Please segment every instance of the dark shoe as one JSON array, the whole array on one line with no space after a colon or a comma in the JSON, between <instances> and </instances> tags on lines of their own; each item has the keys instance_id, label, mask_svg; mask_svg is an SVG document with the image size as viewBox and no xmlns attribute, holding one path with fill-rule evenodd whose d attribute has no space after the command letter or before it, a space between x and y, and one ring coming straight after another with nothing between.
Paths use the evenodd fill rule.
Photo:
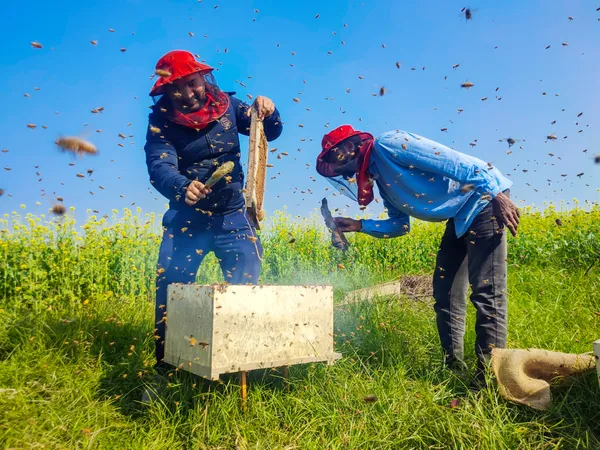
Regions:
<instances>
[{"instance_id":1,"label":"dark shoe","mask_svg":"<svg viewBox=\"0 0 600 450\"><path fill-rule=\"evenodd\" d=\"M468 366L462 359L454 358L446 358L445 363L446 367L452 371L455 375L459 377L463 377L468 370Z\"/></svg>"},{"instance_id":2,"label":"dark shoe","mask_svg":"<svg viewBox=\"0 0 600 450\"><path fill-rule=\"evenodd\" d=\"M476 393L485 388L486 386L485 374L482 375L478 372L471 381L468 387L469 391L473 392L471 393Z\"/></svg>"}]
</instances>

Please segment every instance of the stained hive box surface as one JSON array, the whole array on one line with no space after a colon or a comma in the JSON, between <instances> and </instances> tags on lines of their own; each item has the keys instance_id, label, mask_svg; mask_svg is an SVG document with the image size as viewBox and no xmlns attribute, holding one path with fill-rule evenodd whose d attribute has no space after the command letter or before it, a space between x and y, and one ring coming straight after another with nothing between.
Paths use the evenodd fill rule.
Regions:
<instances>
[{"instance_id":1,"label":"stained hive box surface","mask_svg":"<svg viewBox=\"0 0 600 450\"><path fill-rule=\"evenodd\" d=\"M331 286L271 286L170 284L168 288L168 306L165 348L165 362L209 379L219 379L219 374L321 361L331 363L342 356L333 351L333 290Z\"/></svg>"},{"instance_id":2,"label":"stained hive box surface","mask_svg":"<svg viewBox=\"0 0 600 450\"><path fill-rule=\"evenodd\" d=\"M593 345L594 353L596 357L596 368L598 376L599 384L600 382L600 340L596 340Z\"/></svg>"}]
</instances>

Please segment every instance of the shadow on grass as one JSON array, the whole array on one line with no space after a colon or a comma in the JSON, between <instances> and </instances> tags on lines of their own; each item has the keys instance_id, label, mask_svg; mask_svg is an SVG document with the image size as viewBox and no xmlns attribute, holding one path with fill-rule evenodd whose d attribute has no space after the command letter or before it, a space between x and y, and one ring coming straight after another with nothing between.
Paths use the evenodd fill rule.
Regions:
<instances>
[{"instance_id":1,"label":"shadow on grass","mask_svg":"<svg viewBox=\"0 0 600 450\"><path fill-rule=\"evenodd\" d=\"M195 408L209 397L233 395L240 396L240 373L222 374L219 380L208 380L177 368L158 373L154 370L154 344L151 327L151 321L134 323L121 321L113 317L91 314L67 320L48 317L44 319L45 332L49 338L48 347L55 348L66 342L76 339L86 344L74 349L69 349L64 356L65 360L74 366L80 366L83 358L89 363L97 364L100 374L96 396L100 400L112 400L122 414L132 417L144 417L147 407L141 403L142 395L146 386L152 386L157 377L161 377L167 382L167 388L161 395L161 402L169 409L176 409L180 412ZM281 368L251 370L247 375L248 389L258 388L269 391L283 390L285 382Z\"/></svg>"}]
</instances>

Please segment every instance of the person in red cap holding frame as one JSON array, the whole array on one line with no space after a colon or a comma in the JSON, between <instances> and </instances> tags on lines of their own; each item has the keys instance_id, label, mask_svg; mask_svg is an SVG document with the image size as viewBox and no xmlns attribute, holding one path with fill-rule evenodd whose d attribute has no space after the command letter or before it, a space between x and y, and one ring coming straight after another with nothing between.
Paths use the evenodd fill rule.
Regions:
<instances>
[{"instance_id":1,"label":"person in red cap holding frame","mask_svg":"<svg viewBox=\"0 0 600 450\"><path fill-rule=\"evenodd\" d=\"M509 189L513 184L495 168L479 159L459 152L413 133L397 130L384 133L376 139L371 134L354 130L350 125L343 125L326 134L322 141L322 151L317 158L316 170L343 193L365 207L374 199L374 186L377 185L389 218L385 220L356 220L349 218L335 217L336 225L344 232L362 232L378 238L394 238L410 232L410 216L427 221L447 221L446 228L438 251L433 284L438 330L446 362L453 369L465 369L463 339L465 329L466 299L469 283L472 289L471 301L476 308L476 337L475 348L478 359L476 383L483 381L485 365L493 347L505 348L507 333L507 259L506 226L515 237L519 223L519 210L509 197Z\"/></svg>"},{"instance_id":2,"label":"person in red cap holding frame","mask_svg":"<svg viewBox=\"0 0 600 450\"><path fill-rule=\"evenodd\" d=\"M169 202L169 208L162 220L164 230L158 258L156 288L156 369L169 369L163 361L167 304L167 286L171 283L193 283L202 260L212 250L219 260L225 281L235 284L258 283L262 250L260 241L246 214L243 194L244 176L240 162L240 146L238 133L249 135L251 106L220 90L212 73L213 68L196 60L189 51L174 50L162 56L156 64L157 79L149 95L156 100L150 115L145 147L147 167L151 183ZM265 134L268 142L278 138L282 131L281 117L273 102L267 97L257 96L252 106L263 121ZM218 167L229 161L234 163L234 170L210 188L204 184Z\"/></svg>"}]
</instances>

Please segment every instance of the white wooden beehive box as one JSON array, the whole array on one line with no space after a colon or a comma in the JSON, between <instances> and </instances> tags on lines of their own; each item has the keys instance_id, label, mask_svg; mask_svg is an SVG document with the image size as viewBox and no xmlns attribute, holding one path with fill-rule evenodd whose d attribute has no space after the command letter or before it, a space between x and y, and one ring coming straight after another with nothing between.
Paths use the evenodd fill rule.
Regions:
<instances>
[{"instance_id":1,"label":"white wooden beehive box","mask_svg":"<svg viewBox=\"0 0 600 450\"><path fill-rule=\"evenodd\" d=\"M212 380L218 379L220 374L314 362L326 361L330 365L342 355L333 351L333 290L332 286L207 285L183 284L176 283L168 285L168 302L164 361L174 366Z\"/></svg>"},{"instance_id":2,"label":"white wooden beehive box","mask_svg":"<svg viewBox=\"0 0 600 450\"><path fill-rule=\"evenodd\" d=\"M596 368L598 376L599 384L600 382L600 340L596 340L593 345L594 353L596 357Z\"/></svg>"}]
</instances>

